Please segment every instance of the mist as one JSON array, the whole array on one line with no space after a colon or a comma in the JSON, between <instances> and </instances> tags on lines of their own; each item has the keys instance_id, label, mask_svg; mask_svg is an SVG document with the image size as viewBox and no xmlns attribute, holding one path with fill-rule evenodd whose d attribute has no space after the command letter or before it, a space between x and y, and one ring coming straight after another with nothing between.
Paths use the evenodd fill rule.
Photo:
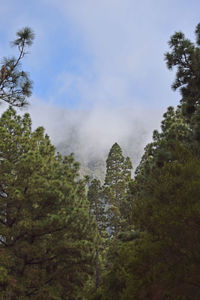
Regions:
<instances>
[{"instance_id":1,"label":"mist","mask_svg":"<svg viewBox=\"0 0 200 300\"><path fill-rule=\"evenodd\" d=\"M152 133L154 129L159 129L162 113L161 111L151 110L140 107L124 107L108 108L97 106L92 108L82 109L68 109L60 108L45 102L35 100L35 104L31 104L28 110L32 119L34 129L39 126L43 126L57 150L63 155L74 153L75 158L81 163L81 170L84 174L87 173L92 176L101 177L105 170L105 163L109 150L116 141L121 146L124 156L129 156L133 164L133 169L135 169L139 163L146 144L151 141ZM91 174L92 170L95 174Z\"/></svg>"},{"instance_id":2,"label":"mist","mask_svg":"<svg viewBox=\"0 0 200 300\"><path fill-rule=\"evenodd\" d=\"M53 104L34 98L28 107L16 110L21 115L27 112L31 115L33 131L40 126L45 127L45 133L49 135L51 142L62 155L68 155L73 153L75 158L81 165L81 174L96 177L102 180L104 179L106 160L110 149L116 141L122 149L124 156L130 156L133 166L133 174L144 152L144 148L152 139L152 134L154 129L159 129L164 111L135 106L123 107L115 107L97 106L85 109L81 108L70 109L58 107ZM9 106L1 103L0 114Z\"/></svg>"}]
</instances>

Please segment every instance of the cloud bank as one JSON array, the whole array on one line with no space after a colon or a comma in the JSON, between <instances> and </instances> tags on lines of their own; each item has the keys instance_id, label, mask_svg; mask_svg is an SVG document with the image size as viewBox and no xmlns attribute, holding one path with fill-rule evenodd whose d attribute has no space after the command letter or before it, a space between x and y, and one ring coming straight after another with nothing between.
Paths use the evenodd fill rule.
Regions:
<instances>
[{"instance_id":1,"label":"cloud bank","mask_svg":"<svg viewBox=\"0 0 200 300\"><path fill-rule=\"evenodd\" d=\"M133 163L133 168L136 168L140 160L144 147L151 139L153 130L159 127L161 116L161 111L152 111L141 108L128 107L108 109L101 107L96 107L92 109L78 110L61 109L38 101L38 105L34 105L29 108L33 122L33 129L42 124L44 126L53 143L62 154L67 154L74 153L77 160L81 162L82 166L87 170L88 166L100 162L104 165L109 151L112 145L116 142L122 147L124 155L130 156Z\"/></svg>"}]
</instances>

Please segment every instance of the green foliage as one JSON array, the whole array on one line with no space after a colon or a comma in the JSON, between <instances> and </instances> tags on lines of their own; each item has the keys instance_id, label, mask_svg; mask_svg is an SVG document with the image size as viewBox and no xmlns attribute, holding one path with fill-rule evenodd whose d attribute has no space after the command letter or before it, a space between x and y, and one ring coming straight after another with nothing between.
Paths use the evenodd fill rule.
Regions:
<instances>
[{"instance_id":1,"label":"green foliage","mask_svg":"<svg viewBox=\"0 0 200 300\"><path fill-rule=\"evenodd\" d=\"M21 69L21 62L26 53L26 48L32 45L34 37L33 31L28 27L26 27L21 30L17 32L17 39L11 43L13 46L17 46L19 54L17 58L14 57L10 58L4 57L2 60L0 69L0 101L4 101L13 106L21 107L27 104L27 99L31 94L32 87L32 83L29 78L28 74Z\"/></svg>"},{"instance_id":2,"label":"green foliage","mask_svg":"<svg viewBox=\"0 0 200 300\"><path fill-rule=\"evenodd\" d=\"M167 65L169 69L177 68L176 78L173 85L173 89L180 89L182 98L180 107L184 116L190 124L193 131L194 139L199 142L199 137L200 127L199 123L200 107L200 89L199 84L200 76L199 72L200 58L200 45L199 41L200 33L200 24L198 24L195 31L196 35L196 44L185 38L184 34L180 32L175 33L171 38L169 44L172 52L168 52L165 57L167 62Z\"/></svg>"},{"instance_id":3,"label":"green foliage","mask_svg":"<svg viewBox=\"0 0 200 300\"><path fill-rule=\"evenodd\" d=\"M140 251L145 251L145 255L148 260L147 268L143 273L143 285L142 292L149 296L152 300L159 291L161 299L168 295L169 299L199 299L200 291L198 284L200 279L198 270L199 266L200 237L199 233L200 209L199 197L200 189L200 161L196 156L183 146L177 145L173 153L175 160L167 164L161 169L155 169L149 176L149 184L143 193L143 197L134 200L134 223L140 230L144 230L147 234L145 240L151 242L146 247L141 240ZM145 263L144 258L141 256L141 262Z\"/></svg>"},{"instance_id":4,"label":"green foliage","mask_svg":"<svg viewBox=\"0 0 200 300\"><path fill-rule=\"evenodd\" d=\"M132 164L129 157L124 158L122 151L119 145L116 143L111 147L106 163L106 172L104 188L104 195L105 199L108 209L107 208L108 214L108 226L111 233L115 235L128 226L128 220L130 209L130 204L128 201L127 193L128 194L129 183L131 180L131 174Z\"/></svg>"},{"instance_id":5,"label":"green foliage","mask_svg":"<svg viewBox=\"0 0 200 300\"><path fill-rule=\"evenodd\" d=\"M95 247L96 251L95 260L95 273L93 279L93 284L91 284L90 293L87 297L91 296L91 291L93 293L95 293L99 286L101 273L104 267L103 265L105 254L107 237L106 224L107 226L105 208L105 204L103 196L103 191L100 180L95 179L94 178L90 184L88 192L88 198L90 206L90 212L91 216L95 219L97 228L98 230L98 236L96 240Z\"/></svg>"},{"instance_id":6,"label":"green foliage","mask_svg":"<svg viewBox=\"0 0 200 300\"><path fill-rule=\"evenodd\" d=\"M90 206L90 211L91 213L94 217L97 224L99 234L101 235L99 236L105 236L106 222L105 207L105 203L103 197L103 191L100 180L95 179L94 178L89 186L88 195L88 199Z\"/></svg>"},{"instance_id":7,"label":"green foliage","mask_svg":"<svg viewBox=\"0 0 200 300\"><path fill-rule=\"evenodd\" d=\"M140 234L136 232L131 240L119 236L120 240L113 240L109 252L107 266L107 272L104 273L100 299L138 300L147 299L191 299L198 300L200 296L200 281L199 272L200 262L199 258L200 244L200 205L199 201L200 185L200 160L190 151L184 147L177 144L173 152L174 161L166 164L161 168L153 169L149 176L149 184L138 197L135 198L133 206L133 221Z\"/></svg>"},{"instance_id":8,"label":"green foliage","mask_svg":"<svg viewBox=\"0 0 200 300\"><path fill-rule=\"evenodd\" d=\"M128 227L128 217L130 214L130 206L128 200L128 195L129 183L131 179L131 170L132 166L129 158L124 159L121 149L117 143L115 143L110 150L107 161L107 169L104 186L102 187L99 180L94 179L89 186L88 197L90 204L91 214L95 217L98 229L100 235L96 245L96 267L95 288L91 288L91 294L89 295L89 299L101 299L101 293L102 295L101 287L105 284L101 281L106 271L108 259L107 256L107 250L110 254L109 246L111 242L107 238L106 230L111 234L117 235L122 230ZM120 239L130 239L130 233L128 232L122 236L122 232L120 235Z\"/></svg>"},{"instance_id":9,"label":"green foliage","mask_svg":"<svg viewBox=\"0 0 200 300\"><path fill-rule=\"evenodd\" d=\"M7 299L84 299L82 294L84 285L93 271L93 261L95 253L93 247L95 235L95 226L89 216L89 206L85 193L85 181L77 179L79 168L72 155L62 158L60 154L55 155L55 149L51 144L48 136L43 134L45 130L41 127L32 132L30 116L26 114L22 117L18 116L13 108L9 108L0 119L0 240L0 266L1 270L0 283L0 294Z\"/></svg>"},{"instance_id":10,"label":"green foliage","mask_svg":"<svg viewBox=\"0 0 200 300\"><path fill-rule=\"evenodd\" d=\"M192 149L193 149L192 136L192 131L191 129L182 115L180 109L175 110L173 107L168 107L167 112L163 116L163 120L161 123L161 133L156 130L153 133L153 141L146 146L144 154L139 165L136 170L136 174L134 182L130 185L130 194L132 194L132 199L136 193L142 194L148 185L149 181L149 177L152 170L162 168L165 164L173 161L176 159L173 154L173 150L176 144L180 143Z\"/></svg>"}]
</instances>

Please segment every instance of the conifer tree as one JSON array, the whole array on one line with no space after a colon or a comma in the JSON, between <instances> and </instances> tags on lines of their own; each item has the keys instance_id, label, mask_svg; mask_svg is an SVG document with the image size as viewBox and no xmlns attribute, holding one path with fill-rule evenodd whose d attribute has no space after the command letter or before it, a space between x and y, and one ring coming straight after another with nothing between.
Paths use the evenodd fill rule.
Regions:
<instances>
[{"instance_id":1,"label":"conifer tree","mask_svg":"<svg viewBox=\"0 0 200 300\"><path fill-rule=\"evenodd\" d=\"M191 129L183 116L179 108L175 109L169 106L165 114L164 112L162 123L161 121L161 131L154 130L153 135L153 141L146 146L143 156L139 165L136 169L134 182L132 186L132 193L133 197L138 192L143 194L143 190L148 185L150 173L153 169L162 168L165 164L174 160L173 153L173 149L177 143L181 143L187 147L192 148Z\"/></svg>"},{"instance_id":2,"label":"conifer tree","mask_svg":"<svg viewBox=\"0 0 200 300\"><path fill-rule=\"evenodd\" d=\"M12 42L12 45L18 47L18 57L14 57L10 58L4 57L2 60L0 67L0 101L6 102L10 105L14 106L21 107L27 104L27 98L30 97L32 88L32 83L28 75L25 71L21 70L21 62L26 54L26 49L32 45L34 37L34 32L28 27L26 27L21 30L17 32L17 39Z\"/></svg>"},{"instance_id":3,"label":"conifer tree","mask_svg":"<svg viewBox=\"0 0 200 300\"><path fill-rule=\"evenodd\" d=\"M108 208L108 223L109 229L111 233L118 234L121 229L126 226L127 218L127 208L129 204L127 202L127 195L129 183L131 179L131 174L132 164L129 157L124 158L122 151L119 145L116 142L111 148L106 163L106 172L104 188L105 201L106 201Z\"/></svg>"},{"instance_id":4,"label":"conifer tree","mask_svg":"<svg viewBox=\"0 0 200 300\"><path fill-rule=\"evenodd\" d=\"M189 124L192 130L193 144L197 143L196 144L196 150L199 156L200 154L199 148L200 132L200 88L199 84L200 78L199 70L200 60L200 22L196 28L195 32L196 36L196 43L191 42L182 32L177 32L170 38L169 44L171 51L165 54L165 58L169 69L177 68L176 77L172 87L175 90L179 89L181 93L180 107L183 115Z\"/></svg>"},{"instance_id":5,"label":"conifer tree","mask_svg":"<svg viewBox=\"0 0 200 300\"><path fill-rule=\"evenodd\" d=\"M45 130L41 127L32 132L31 127L31 119L27 113L22 118L10 107L0 118L0 238L0 292L2 299L83 299L83 288L89 276L93 271L93 265L94 252L93 247L95 236L95 226L89 217L89 205L86 198L85 189L85 182L77 179L79 168L79 164L74 161L73 156L67 156L63 158L60 154L55 155L55 149L51 144L48 136L43 134Z\"/></svg>"},{"instance_id":6,"label":"conifer tree","mask_svg":"<svg viewBox=\"0 0 200 300\"><path fill-rule=\"evenodd\" d=\"M182 32L177 32L170 38L169 45L171 49L171 52L166 53L165 57L166 59L168 68L171 69L177 66L176 78L172 86L173 90L180 89L182 98L181 101L181 105L184 114L189 120L197 110L199 106L200 102L199 74L200 52L200 24L198 24L195 31L196 35L196 44L192 43L188 38L187 40Z\"/></svg>"},{"instance_id":7,"label":"conifer tree","mask_svg":"<svg viewBox=\"0 0 200 300\"><path fill-rule=\"evenodd\" d=\"M122 299L134 299L127 295L136 293L135 299L142 299L148 298L153 299L198 299L200 294L200 278L198 270L200 265L199 257L200 245L199 225L200 215L199 195L200 167L200 162L198 157L184 146L177 143L172 152L174 160L165 164L162 168L155 168L150 172L148 185L144 188L142 193L134 199L133 212L134 225L143 232L137 245L130 258L130 265L134 270L130 276L131 280L128 284L127 290Z\"/></svg>"}]
</instances>

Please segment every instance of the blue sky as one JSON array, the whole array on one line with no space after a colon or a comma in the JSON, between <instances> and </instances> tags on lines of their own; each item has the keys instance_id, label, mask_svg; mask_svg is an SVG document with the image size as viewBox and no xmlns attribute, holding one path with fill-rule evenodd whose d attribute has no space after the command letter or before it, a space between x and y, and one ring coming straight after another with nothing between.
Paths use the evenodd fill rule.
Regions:
<instances>
[{"instance_id":1,"label":"blue sky","mask_svg":"<svg viewBox=\"0 0 200 300\"><path fill-rule=\"evenodd\" d=\"M168 1L148 0L144 1L124 0L54 0L23 1L3 0L1 4L0 21L0 48L3 57L14 50L9 48L8 42L14 38L17 30L25 26L32 27L36 36L35 43L31 50L30 56L26 58L25 65L34 82L34 95L44 101L67 108L100 104L107 105L144 105L148 107L162 108L175 103L178 96L171 92L170 86L174 76L166 68L163 58L164 54L168 49L167 41L174 32L181 30L192 38L195 27L199 21L200 1L193 1Z\"/></svg>"},{"instance_id":2,"label":"blue sky","mask_svg":"<svg viewBox=\"0 0 200 300\"><path fill-rule=\"evenodd\" d=\"M68 126L67 119L70 119L70 127L78 126L81 118L82 134L89 137L92 131L94 144L96 132L103 138L107 137L107 145L116 139L126 136L129 127L133 128L133 123L141 124L142 129L146 127L146 136L151 135L153 128L158 126L162 115L169 105L177 105L180 97L178 92L174 93L170 87L174 78L174 73L167 70L164 60L164 53L169 49L167 43L171 35L176 31L183 31L187 37L194 40L194 31L197 24L200 20L200 0L146 0L140 1L130 0L19 0L2 0L0 14L0 56L12 55L14 49L10 48L9 42L15 38L15 32L25 26L29 26L35 31L35 41L28 56L24 59L24 68L29 71L34 84L33 94L30 107L35 123L44 125L55 140L55 131ZM67 115L65 124L60 121L60 113L65 111ZM88 111L88 118L83 117L81 112ZM114 126L110 123L108 115L113 120ZM141 147L143 147L146 140L145 138ZM78 121L74 114L79 116ZM54 117L57 111L58 117ZM133 132L131 136L136 137Z\"/></svg>"}]
</instances>

